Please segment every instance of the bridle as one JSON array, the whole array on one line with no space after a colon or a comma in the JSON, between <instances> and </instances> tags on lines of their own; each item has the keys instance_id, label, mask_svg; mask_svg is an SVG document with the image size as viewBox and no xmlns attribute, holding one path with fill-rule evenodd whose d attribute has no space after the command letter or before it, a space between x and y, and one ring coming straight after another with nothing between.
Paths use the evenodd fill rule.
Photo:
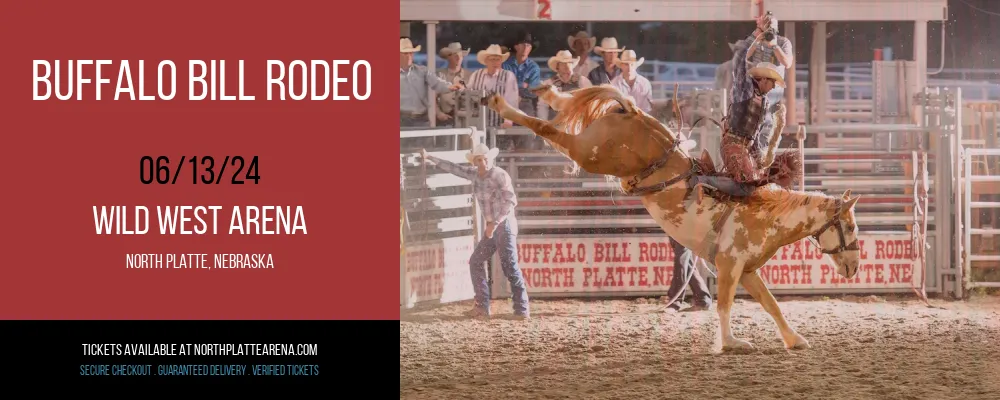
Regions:
<instances>
[{"instance_id":1,"label":"bridle","mask_svg":"<svg viewBox=\"0 0 1000 400\"><path fill-rule=\"evenodd\" d=\"M859 242L857 238L847 244L844 232L843 223L840 218L844 204L841 199L837 199L834 217L823 225L813 234L809 236L814 239L817 245L824 254L838 254L844 251L860 251ZM832 226L837 230L839 241L839 245L833 249L824 249L821 244L819 237Z\"/></svg>"}]
</instances>

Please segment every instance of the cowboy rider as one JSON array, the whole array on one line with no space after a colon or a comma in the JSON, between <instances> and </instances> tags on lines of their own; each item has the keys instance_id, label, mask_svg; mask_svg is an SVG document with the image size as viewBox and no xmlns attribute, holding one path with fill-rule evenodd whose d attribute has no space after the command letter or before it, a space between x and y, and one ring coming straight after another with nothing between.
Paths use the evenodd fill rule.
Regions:
<instances>
[{"instance_id":1,"label":"cowboy rider","mask_svg":"<svg viewBox=\"0 0 1000 400\"><path fill-rule=\"evenodd\" d=\"M747 53L743 60L748 60L750 67L763 62L768 62L778 66L779 75L784 79L787 71L793 67L794 53L791 40L779 34L779 24L772 12L768 11L765 15L756 18L757 26L752 34L738 42L737 48L747 47ZM779 134L783 130L785 122L784 102L785 90L781 87L777 87L767 93L768 102L770 106L763 122L765 132L771 132L773 126L773 131Z\"/></svg>"},{"instance_id":2,"label":"cowboy rider","mask_svg":"<svg viewBox=\"0 0 1000 400\"><path fill-rule=\"evenodd\" d=\"M780 138L780 132L770 132L764 129L764 115L769 108L767 95L775 86L784 87L785 83L775 64L762 62L747 71L747 62L736 62L734 66L734 80L733 101L730 105L725 121L720 153L728 176L707 176L698 174L692 177L689 183L696 191L699 202L704 197L705 185L735 197L745 197L750 195L761 182L767 169L773 161L773 150L776 138ZM744 58L748 49L744 48L738 53Z\"/></svg>"}]
</instances>

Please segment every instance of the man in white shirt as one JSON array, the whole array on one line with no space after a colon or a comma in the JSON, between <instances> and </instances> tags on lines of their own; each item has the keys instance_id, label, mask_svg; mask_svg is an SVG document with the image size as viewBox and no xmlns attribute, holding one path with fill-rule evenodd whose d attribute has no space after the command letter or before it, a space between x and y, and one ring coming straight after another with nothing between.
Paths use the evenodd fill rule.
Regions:
<instances>
[{"instance_id":1,"label":"man in white shirt","mask_svg":"<svg viewBox=\"0 0 1000 400\"><path fill-rule=\"evenodd\" d=\"M487 92L500 94L510 104L519 104L520 99L517 78L514 72L502 68L502 64L510 57L510 53L503 51L499 45L494 44L477 53L477 61L486 67L475 71L468 77L467 88L475 90L483 90ZM512 121L504 119L488 108L486 117L488 126L508 128L513 125Z\"/></svg>"},{"instance_id":2,"label":"man in white shirt","mask_svg":"<svg viewBox=\"0 0 1000 400\"><path fill-rule=\"evenodd\" d=\"M637 69L644 63L644 57L637 59L634 50L624 50L615 64L621 69L622 73L611 80L610 84L626 95L632 97L638 108L647 113L651 112L652 108L652 89L650 81L643 76L637 73Z\"/></svg>"}]
</instances>

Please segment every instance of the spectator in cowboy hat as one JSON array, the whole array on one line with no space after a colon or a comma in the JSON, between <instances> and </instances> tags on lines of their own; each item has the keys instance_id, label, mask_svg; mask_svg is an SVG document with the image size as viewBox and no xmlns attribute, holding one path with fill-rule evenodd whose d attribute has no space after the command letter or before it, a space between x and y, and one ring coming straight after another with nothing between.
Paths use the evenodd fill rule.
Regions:
<instances>
[{"instance_id":1,"label":"spectator in cowboy hat","mask_svg":"<svg viewBox=\"0 0 1000 400\"><path fill-rule=\"evenodd\" d=\"M500 94L510 104L518 104L519 100L517 78L513 72L502 68L502 63L508 59L511 53L502 52L500 45L492 44L488 48L477 53L477 61L487 67L474 71L470 75L466 85L469 89L482 90L487 92ZM512 122L501 117L494 111L487 108L486 112L487 124L492 126L511 127Z\"/></svg>"},{"instance_id":2,"label":"spectator in cowboy hat","mask_svg":"<svg viewBox=\"0 0 1000 400\"><path fill-rule=\"evenodd\" d=\"M515 57L507 59L503 64L503 68L514 73L516 77L520 100L517 104L519 109L529 116L535 116L537 100L537 96L528 89L540 85L540 68L535 61L528 58L532 50L537 44L530 33L524 32L520 32L514 39L511 47L514 49Z\"/></svg>"},{"instance_id":3,"label":"spectator in cowboy hat","mask_svg":"<svg viewBox=\"0 0 1000 400\"><path fill-rule=\"evenodd\" d=\"M465 58L471 51L471 49L463 49L460 42L454 42L439 50L439 56L448 62L448 66L437 71L437 77L454 84L462 84L467 81L471 73L470 71L464 69L462 64ZM456 105L456 97L454 93L449 92L438 95L438 103L437 118L439 122L444 122L448 124L453 123L452 114Z\"/></svg>"},{"instance_id":4,"label":"spectator in cowboy hat","mask_svg":"<svg viewBox=\"0 0 1000 400\"><path fill-rule=\"evenodd\" d=\"M400 127L424 127L429 126L429 119L427 113L429 109L428 88L440 94L460 89L462 85L452 84L439 78L430 70L424 66L413 64L413 55L422 48L418 45L414 47L410 39L406 37L400 37Z\"/></svg>"},{"instance_id":5,"label":"spectator in cowboy hat","mask_svg":"<svg viewBox=\"0 0 1000 400\"><path fill-rule=\"evenodd\" d=\"M596 44L596 37L592 37L585 31L579 31L574 35L568 37L568 41L569 47L576 56L580 58L580 61L573 70L573 73L585 77L595 68L599 65L597 62L589 58L589 54L594 48Z\"/></svg>"},{"instance_id":6,"label":"spectator in cowboy hat","mask_svg":"<svg viewBox=\"0 0 1000 400\"><path fill-rule=\"evenodd\" d=\"M603 60L594 68L589 73L587 77L593 85L601 85L610 83L611 80L620 75L621 71L617 66L616 62L620 53L624 50L624 47L619 48L616 38L612 37L606 37L601 40L601 45L594 48L593 52L603 57Z\"/></svg>"},{"instance_id":7,"label":"spectator in cowboy hat","mask_svg":"<svg viewBox=\"0 0 1000 400\"><path fill-rule=\"evenodd\" d=\"M548 66L556 75L542 82L542 85L551 85L561 92L567 92L573 90L592 86L591 82L584 76L574 72L575 68L581 59L578 57L574 58L569 50L562 50L548 60ZM551 111L549 106L540 101L538 104L538 118L545 120L549 120L555 115Z\"/></svg>"},{"instance_id":8,"label":"spectator in cowboy hat","mask_svg":"<svg viewBox=\"0 0 1000 400\"><path fill-rule=\"evenodd\" d=\"M621 73L611 80L610 84L616 88L624 94L633 98L638 108L648 113L652 111L652 87L649 80L636 71L644 62L644 57L637 59L634 50L625 50L621 55L620 59L616 60L616 65L621 69Z\"/></svg>"},{"instance_id":9,"label":"spectator in cowboy hat","mask_svg":"<svg viewBox=\"0 0 1000 400\"><path fill-rule=\"evenodd\" d=\"M495 252L499 252L501 266L511 288L515 316L523 319L530 317L529 299L524 278L518 264L517 238L518 228L515 209L518 202L509 173L495 165L495 159L499 152L497 148L490 148L480 142L465 156L473 166L462 166L427 154L425 150L421 151L423 160L437 166L447 172L471 181L473 185L473 194L478 201L487 223L484 230L485 238L478 243L469 262L475 297L475 305L468 315L490 317L490 291L486 270L483 265Z\"/></svg>"}]
</instances>

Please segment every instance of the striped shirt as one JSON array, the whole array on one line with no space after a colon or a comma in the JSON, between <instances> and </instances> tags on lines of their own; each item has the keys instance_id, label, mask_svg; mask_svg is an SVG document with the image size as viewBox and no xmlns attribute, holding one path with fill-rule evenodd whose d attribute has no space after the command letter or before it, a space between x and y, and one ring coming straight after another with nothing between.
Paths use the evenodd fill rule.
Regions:
<instances>
[{"instance_id":1,"label":"striped shirt","mask_svg":"<svg viewBox=\"0 0 1000 400\"><path fill-rule=\"evenodd\" d=\"M485 177L480 177L476 166L458 165L449 161L434 157L438 167L447 172L471 181L473 185L473 194L476 198L487 220L498 224L509 218L516 222L513 211L518 203L511 179L508 173L497 166L493 166L488 169Z\"/></svg>"},{"instance_id":2,"label":"striped shirt","mask_svg":"<svg viewBox=\"0 0 1000 400\"><path fill-rule=\"evenodd\" d=\"M497 72L491 75L487 72L487 68L483 68L473 72L467 81L467 88L475 90L483 90L489 95L494 93L502 95L507 103L513 107L517 107L519 100L517 84L517 79L514 73L510 71L498 68ZM500 126L503 122L503 118L490 108L486 108L486 125L492 127Z\"/></svg>"}]
</instances>

